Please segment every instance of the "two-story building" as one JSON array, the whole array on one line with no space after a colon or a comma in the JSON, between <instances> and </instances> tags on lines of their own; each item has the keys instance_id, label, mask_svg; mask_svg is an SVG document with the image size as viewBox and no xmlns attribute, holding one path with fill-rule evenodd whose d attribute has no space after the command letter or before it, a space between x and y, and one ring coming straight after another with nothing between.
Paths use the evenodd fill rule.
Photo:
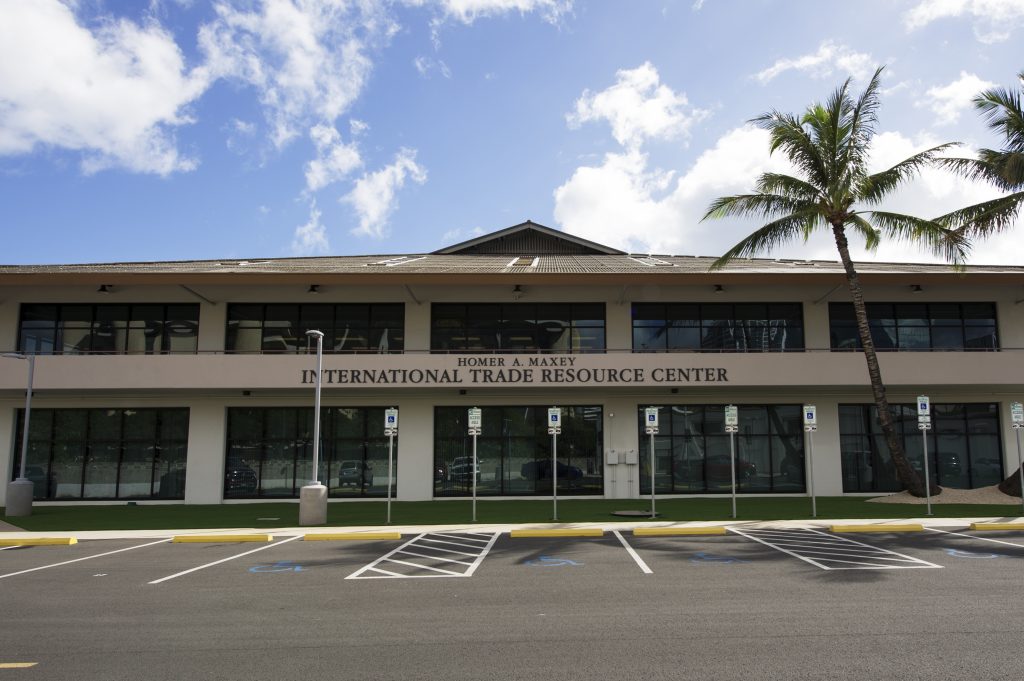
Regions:
<instances>
[{"instance_id":1,"label":"two-story building","mask_svg":"<svg viewBox=\"0 0 1024 681\"><path fill-rule=\"evenodd\" d=\"M842 268L837 262L749 259L709 273L712 258L629 254L529 222L426 254L71 265L0 266L0 351L36 357L26 470L39 501L183 500L187 503L294 498L311 477L315 359L306 330L323 331L321 480L334 500L385 496L389 442L384 433L384 409L398 408L400 429L394 443L397 500L468 497L474 480L481 498L551 495L551 437L547 431L547 409L561 407L563 424L557 443L558 495L633 498L651 493L651 442L644 432L643 409L658 406L660 429L654 440L654 485L658 495L727 494L730 486L730 440L724 429L724 406L739 406L736 469L740 494L807 494L808 459L800 406L816 405L818 421L812 447L816 494L885 493L900 489L878 427ZM922 465L922 442L913 402L918 394L931 397L934 427L927 436L931 473L943 486L971 488L995 484L1018 465L1008 405L1024 396L1024 268L860 263L883 374L912 460ZM12 480L19 472L28 361L0 357L0 469ZM466 414L471 406L483 409L475 470Z\"/></svg>"}]
</instances>

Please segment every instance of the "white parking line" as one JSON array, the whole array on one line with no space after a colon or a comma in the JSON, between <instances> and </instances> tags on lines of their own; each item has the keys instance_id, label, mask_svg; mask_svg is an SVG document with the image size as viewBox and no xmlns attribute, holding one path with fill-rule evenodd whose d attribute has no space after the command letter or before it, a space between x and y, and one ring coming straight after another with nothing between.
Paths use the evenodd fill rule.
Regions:
<instances>
[{"instance_id":1,"label":"white parking line","mask_svg":"<svg viewBox=\"0 0 1024 681\"><path fill-rule=\"evenodd\" d=\"M820 531L806 528L781 531L749 529L745 531L730 526L729 531L761 543L825 570L888 569L937 568L943 567L926 561L843 537L832 537ZM824 537L834 543L829 547L817 545L813 549L799 546L805 539L817 540ZM905 564L895 564L883 561L897 561ZM848 558L859 558L863 560L844 560ZM788 545L793 545L791 550L783 546ZM832 567L824 563L839 564ZM851 554L855 549L859 554Z\"/></svg>"},{"instance_id":2,"label":"white parking line","mask_svg":"<svg viewBox=\"0 0 1024 681\"><path fill-rule=\"evenodd\" d=\"M629 545L620 532L613 530L613 534L617 537L620 542L639 567L644 574L652 574L653 572L645 562L641 558L633 548Z\"/></svg>"},{"instance_id":3,"label":"white parking line","mask_svg":"<svg viewBox=\"0 0 1024 681\"><path fill-rule=\"evenodd\" d=\"M171 541L171 537L157 541L135 546L125 548L90 556L75 559L29 569L7 574L0 575L0 579L60 566L92 559L115 554Z\"/></svg>"},{"instance_id":4,"label":"white parking line","mask_svg":"<svg viewBox=\"0 0 1024 681\"><path fill-rule=\"evenodd\" d=\"M422 533L388 553L344 578L346 579L422 578L435 577L471 577L495 543L500 533L496 533L474 537L433 533ZM464 573L396 558L397 555L410 555L420 557L428 561L437 561L468 566ZM391 563L442 574L405 574L384 569L378 566L384 563ZM474 558L471 562L424 553L417 553L409 549L418 549L422 551L443 553ZM452 545L470 549L476 549L476 553L470 553L439 545ZM449 538L463 540L458 542L432 539L436 536L444 536ZM468 545L461 541L468 541L483 542L483 545Z\"/></svg>"},{"instance_id":5,"label":"white parking line","mask_svg":"<svg viewBox=\"0 0 1024 681\"><path fill-rule=\"evenodd\" d=\"M162 578L148 582L149 585L157 584L188 574L216 565L226 562L287 543L302 538L304 535L297 535L280 541L216 561L187 570Z\"/></svg>"},{"instance_id":6,"label":"white parking line","mask_svg":"<svg viewBox=\"0 0 1024 681\"><path fill-rule=\"evenodd\" d=\"M1017 547L1024 548L1024 544L1020 544L994 539L987 537L983 537L955 532L935 529L936 528L924 528L927 530L935 532L939 532L945 534L949 534L966 537L973 539Z\"/></svg>"}]
</instances>

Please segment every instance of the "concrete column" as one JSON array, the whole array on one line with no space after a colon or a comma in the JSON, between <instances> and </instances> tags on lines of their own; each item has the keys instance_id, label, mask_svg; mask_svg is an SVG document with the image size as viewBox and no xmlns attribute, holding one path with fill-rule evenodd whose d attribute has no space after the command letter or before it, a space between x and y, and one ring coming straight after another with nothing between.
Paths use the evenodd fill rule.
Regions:
<instances>
[{"instance_id":1,"label":"concrete column","mask_svg":"<svg viewBox=\"0 0 1024 681\"><path fill-rule=\"evenodd\" d=\"M605 498L637 498L639 493L639 465L628 461L638 461L639 449L636 421L636 413L637 405L635 397L609 397L603 402L604 420ZM617 463L609 463L609 458L612 452Z\"/></svg>"},{"instance_id":2,"label":"concrete column","mask_svg":"<svg viewBox=\"0 0 1024 681\"><path fill-rule=\"evenodd\" d=\"M200 320L198 340L198 352L223 352L225 348L226 323L227 307L226 302L213 305L203 302L200 306Z\"/></svg>"},{"instance_id":3,"label":"concrete column","mask_svg":"<svg viewBox=\"0 0 1024 681\"><path fill-rule=\"evenodd\" d=\"M606 346L610 351L625 352L632 352L632 331L631 304L627 301L620 304L616 301L608 301L605 306L606 312Z\"/></svg>"},{"instance_id":4,"label":"concrete column","mask_svg":"<svg viewBox=\"0 0 1024 681\"><path fill-rule=\"evenodd\" d=\"M226 410L224 405L219 403L196 402L190 407L185 499L185 504L214 504L221 503L223 496L226 432Z\"/></svg>"},{"instance_id":5,"label":"concrete column","mask_svg":"<svg viewBox=\"0 0 1024 681\"><path fill-rule=\"evenodd\" d=\"M805 348L820 351L830 349L829 315L828 300L817 303L807 301L803 303Z\"/></svg>"},{"instance_id":6,"label":"concrete column","mask_svg":"<svg viewBox=\"0 0 1024 681\"><path fill-rule=\"evenodd\" d=\"M8 300L0 303L0 352L14 352L18 345L18 322L20 305L16 302Z\"/></svg>"},{"instance_id":7,"label":"concrete column","mask_svg":"<svg viewBox=\"0 0 1024 681\"><path fill-rule=\"evenodd\" d=\"M399 436L396 440L398 481L395 499L403 501L419 501L432 499L434 478L433 474L434 414L432 404L424 399L414 401L403 401L399 406Z\"/></svg>"},{"instance_id":8,"label":"concrete column","mask_svg":"<svg viewBox=\"0 0 1024 681\"><path fill-rule=\"evenodd\" d=\"M816 496L842 496L842 465L840 447L838 400L834 398L826 399L817 398L807 400L817 407L818 430L814 433L813 446L814 488Z\"/></svg>"},{"instance_id":9,"label":"concrete column","mask_svg":"<svg viewBox=\"0 0 1024 681\"><path fill-rule=\"evenodd\" d=\"M405 348L407 352L427 352L430 348L431 305L429 301L425 301L420 297L421 303L419 304L407 298L405 304Z\"/></svg>"},{"instance_id":10,"label":"concrete column","mask_svg":"<svg viewBox=\"0 0 1024 681\"><path fill-rule=\"evenodd\" d=\"M15 442L15 415L18 407L12 406L0 408L0 474L6 475L5 480L11 480L16 453L20 451L21 442ZM7 485L0 485L0 506L6 506ZM19 360L5 360L13 363Z\"/></svg>"}]
</instances>

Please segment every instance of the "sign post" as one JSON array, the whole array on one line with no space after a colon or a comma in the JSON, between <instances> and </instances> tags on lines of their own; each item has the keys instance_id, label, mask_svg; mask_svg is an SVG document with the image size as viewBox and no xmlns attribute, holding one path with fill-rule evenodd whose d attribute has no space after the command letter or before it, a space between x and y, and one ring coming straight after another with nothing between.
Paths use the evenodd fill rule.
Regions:
<instances>
[{"instance_id":1,"label":"sign post","mask_svg":"<svg viewBox=\"0 0 1024 681\"><path fill-rule=\"evenodd\" d=\"M473 442L472 451L472 465L471 469L472 481L472 522L477 522L477 477L476 472L478 467L477 450L477 437L482 433L482 413L481 409L475 407L468 410L468 433L472 438Z\"/></svg>"},{"instance_id":2,"label":"sign post","mask_svg":"<svg viewBox=\"0 0 1024 681\"><path fill-rule=\"evenodd\" d=\"M393 452L394 438L398 431L398 409L394 408L389 408L385 410L385 434L389 439L388 471L387 482L387 523L391 524L392 479L393 481Z\"/></svg>"},{"instance_id":3,"label":"sign post","mask_svg":"<svg viewBox=\"0 0 1024 681\"><path fill-rule=\"evenodd\" d=\"M1011 417L1012 427L1015 431L1018 457L1019 472L1022 492L1022 513L1024 513L1024 464L1022 464L1021 437L1021 432L1024 427L1024 405L1018 401L1011 403Z\"/></svg>"},{"instance_id":4,"label":"sign post","mask_svg":"<svg viewBox=\"0 0 1024 681\"><path fill-rule=\"evenodd\" d=\"M931 429L930 400L928 396L917 396L918 426L922 433L923 461L925 477L927 512L928 517L932 515L930 495L930 485L927 440L927 431Z\"/></svg>"},{"instance_id":5,"label":"sign post","mask_svg":"<svg viewBox=\"0 0 1024 681\"><path fill-rule=\"evenodd\" d=\"M557 437L561 432L561 408L557 407L548 408L548 432L552 437L552 452L551 467L552 487L553 509L553 520L558 521L557 506Z\"/></svg>"},{"instance_id":6,"label":"sign post","mask_svg":"<svg viewBox=\"0 0 1024 681\"><path fill-rule=\"evenodd\" d=\"M735 435L738 431L738 408L732 404L725 407L725 432L730 433L730 457L731 479L732 518L737 518L736 501L736 474L735 467L736 463L735 442Z\"/></svg>"},{"instance_id":7,"label":"sign post","mask_svg":"<svg viewBox=\"0 0 1024 681\"><path fill-rule=\"evenodd\" d=\"M659 416L657 407L647 407L645 410L645 431L650 437L649 461L650 465L651 489L651 507L650 516L652 520L656 518L655 501L656 497L655 492L655 470L656 466L655 455L655 436L659 431Z\"/></svg>"},{"instance_id":8,"label":"sign post","mask_svg":"<svg viewBox=\"0 0 1024 681\"><path fill-rule=\"evenodd\" d=\"M813 405L804 405L803 410L803 421L806 440L807 454L808 487L811 498L812 506L812 517L816 518L816 499L814 491L813 456L813 433L817 431L816 412L816 407Z\"/></svg>"}]
</instances>

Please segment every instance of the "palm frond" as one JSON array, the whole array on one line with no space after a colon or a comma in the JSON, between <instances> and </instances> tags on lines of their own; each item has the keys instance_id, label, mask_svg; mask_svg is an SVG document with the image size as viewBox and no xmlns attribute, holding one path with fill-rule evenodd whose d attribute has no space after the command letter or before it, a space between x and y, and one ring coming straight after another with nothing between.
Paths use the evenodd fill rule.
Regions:
<instances>
[{"instance_id":1,"label":"palm frond","mask_svg":"<svg viewBox=\"0 0 1024 681\"><path fill-rule=\"evenodd\" d=\"M788 214L804 210L807 206L807 202L793 199L787 196L768 194L747 194L733 196L721 197L712 202L708 210L701 220L733 216L748 217L757 217L769 219L779 215Z\"/></svg>"},{"instance_id":2,"label":"palm frond","mask_svg":"<svg viewBox=\"0 0 1024 681\"><path fill-rule=\"evenodd\" d=\"M1024 115L1020 93L1002 88L995 88L984 91L973 100L976 108L982 115L990 129L1002 135L1005 139L1009 150L1024 151Z\"/></svg>"},{"instance_id":3,"label":"palm frond","mask_svg":"<svg viewBox=\"0 0 1024 681\"><path fill-rule=\"evenodd\" d=\"M919 244L927 251L942 258L946 261L955 265L963 265L970 252L970 243L967 234L960 230L951 229L936 221L928 220L903 214L881 211L871 211L862 215L870 215L872 220L887 237Z\"/></svg>"},{"instance_id":4,"label":"palm frond","mask_svg":"<svg viewBox=\"0 0 1024 681\"><path fill-rule=\"evenodd\" d=\"M776 173L763 173L756 181L755 188L758 193L765 194L775 194L793 198L802 201L815 201L821 196L818 188L799 178L788 175Z\"/></svg>"},{"instance_id":5,"label":"palm frond","mask_svg":"<svg viewBox=\"0 0 1024 681\"><path fill-rule=\"evenodd\" d=\"M803 127L800 120L791 115L777 111L772 111L749 121L770 133L770 152L780 150L811 184L821 187L827 186L828 176L824 160L819 149Z\"/></svg>"},{"instance_id":6,"label":"palm frond","mask_svg":"<svg viewBox=\"0 0 1024 681\"><path fill-rule=\"evenodd\" d=\"M875 252L880 244L880 233L870 223L858 214L852 214L848 224L858 233L863 237L865 244L865 248L870 252Z\"/></svg>"},{"instance_id":7,"label":"palm frond","mask_svg":"<svg viewBox=\"0 0 1024 681\"><path fill-rule=\"evenodd\" d=\"M934 222L963 233L968 238L986 237L1007 230L1013 226L1024 203L1024 190L992 200L969 206L936 218Z\"/></svg>"},{"instance_id":8,"label":"palm frond","mask_svg":"<svg viewBox=\"0 0 1024 681\"><path fill-rule=\"evenodd\" d=\"M915 154L884 171L863 178L857 189L858 199L870 204L877 204L901 184L915 176L921 169L935 163L937 155L947 149L956 145L956 143L945 143Z\"/></svg>"},{"instance_id":9,"label":"palm frond","mask_svg":"<svg viewBox=\"0 0 1024 681\"><path fill-rule=\"evenodd\" d=\"M709 270L717 270L723 268L732 260L738 257L749 257L761 252L768 252L807 233L807 226L818 221L820 217L816 211L801 211L786 216L766 224L742 240L720 257L710 266Z\"/></svg>"}]
</instances>

